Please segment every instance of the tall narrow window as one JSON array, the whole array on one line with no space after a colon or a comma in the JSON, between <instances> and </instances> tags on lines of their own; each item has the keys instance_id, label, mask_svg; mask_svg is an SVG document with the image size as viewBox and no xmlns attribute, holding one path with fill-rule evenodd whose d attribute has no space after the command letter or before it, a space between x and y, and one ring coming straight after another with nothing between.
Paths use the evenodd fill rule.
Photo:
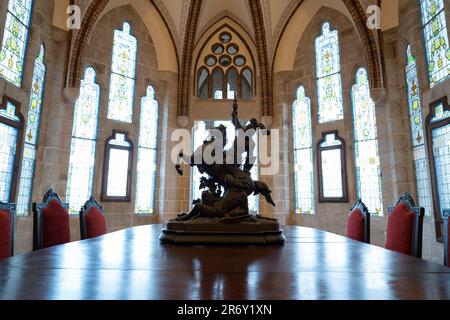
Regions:
<instances>
[{"instance_id":1,"label":"tall narrow window","mask_svg":"<svg viewBox=\"0 0 450 320\"><path fill-rule=\"evenodd\" d=\"M131 123L132 121L136 66L137 46L137 39L131 33L131 28L129 23L125 22L123 26L123 30L116 30L114 34L113 54L112 58L111 79L109 100L108 109L108 119Z\"/></svg>"},{"instance_id":2,"label":"tall narrow window","mask_svg":"<svg viewBox=\"0 0 450 320\"><path fill-rule=\"evenodd\" d=\"M21 143L20 138L22 135L23 117L18 112L19 108L19 104L5 96L3 104L0 109L0 201L5 202L14 202L16 188L15 183L17 175L20 152L20 147Z\"/></svg>"},{"instance_id":3,"label":"tall narrow window","mask_svg":"<svg viewBox=\"0 0 450 320\"><path fill-rule=\"evenodd\" d=\"M424 207L427 215L431 215L432 205L431 196L429 188L429 178L425 147L425 140L421 102L421 96L418 79L416 61L411 52L411 48L408 44L407 49L407 55L406 78L408 102L412 144L413 148L415 172L416 172L416 184L418 193L419 205Z\"/></svg>"},{"instance_id":4,"label":"tall narrow window","mask_svg":"<svg viewBox=\"0 0 450 320\"><path fill-rule=\"evenodd\" d=\"M449 78L450 74L450 49L448 39L448 35L446 23L445 9L443 0L420 0L423 31L426 53L428 64L428 70L430 85L431 88Z\"/></svg>"},{"instance_id":5,"label":"tall narrow window","mask_svg":"<svg viewBox=\"0 0 450 320\"><path fill-rule=\"evenodd\" d=\"M237 96L238 80L238 74L235 68L229 68L227 74L227 99L233 99Z\"/></svg>"},{"instance_id":6,"label":"tall narrow window","mask_svg":"<svg viewBox=\"0 0 450 320\"><path fill-rule=\"evenodd\" d=\"M318 143L317 151L318 157L319 190L319 202L348 202L347 188L346 167L345 145L345 141L339 137L337 131L336 131L322 133L322 138Z\"/></svg>"},{"instance_id":7,"label":"tall narrow window","mask_svg":"<svg viewBox=\"0 0 450 320\"><path fill-rule=\"evenodd\" d=\"M430 169L432 182L434 217L436 228L436 233L437 239L442 240L443 230L442 231L443 223L441 214L444 209L450 208L450 109L446 96L430 105L430 113L426 120L427 130L427 142L430 165Z\"/></svg>"},{"instance_id":8,"label":"tall narrow window","mask_svg":"<svg viewBox=\"0 0 450 320\"><path fill-rule=\"evenodd\" d=\"M82 206L89 198L92 194L96 147L100 93L100 86L95 82L96 76L95 70L90 67L86 69L84 78L81 82L80 96L75 105L72 135L66 198L70 206L70 214L77 214Z\"/></svg>"},{"instance_id":9,"label":"tall narrow window","mask_svg":"<svg viewBox=\"0 0 450 320\"><path fill-rule=\"evenodd\" d=\"M2 45L0 52L0 76L17 86L20 87L22 83L22 79L25 55L27 44L29 28L31 16L32 0L9 0L6 16Z\"/></svg>"},{"instance_id":10,"label":"tall narrow window","mask_svg":"<svg viewBox=\"0 0 450 320\"><path fill-rule=\"evenodd\" d=\"M223 97L223 71L220 69L218 68L214 70L213 75L213 99L219 100L224 98Z\"/></svg>"},{"instance_id":11,"label":"tall narrow window","mask_svg":"<svg viewBox=\"0 0 450 320\"><path fill-rule=\"evenodd\" d=\"M209 95L209 74L207 69L206 68L202 68L199 72L198 77L198 97L201 99L208 99Z\"/></svg>"},{"instance_id":12,"label":"tall narrow window","mask_svg":"<svg viewBox=\"0 0 450 320\"><path fill-rule=\"evenodd\" d=\"M241 77L242 85L242 99L244 99L248 100L252 98L252 72L249 70L251 69L245 69L242 73Z\"/></svg>"},{"instance_id":13,"label":"tall narrow window","mask_svg":"<svg viewBox=\"0 0 450 320\"><path fill-rule=\"evenodd\" d=\"M312 123L311 116L311 108L310 99L306 97L304 87L300 86L297 91L297 98L293 105L292 114L294 161L294 175L295 209L297 214L313 214L315 206L314 201L313 165Z\"/></svg>"},{"instance_id":14,"label":"tall narrow window","mask_svg":"<svg viewBox=\"0 0 450 320\"><path fill-rule=\"evenodd\" d=\"M112 136L107 139L105 149L105 156L103 166L104 169L103 174L102 199L104 201L129 202L131 197L131 180L133 151L133 145L131 141L128 137L128 133L114 130Z\"/></svg>"},{"instance_id":15,"label":"tall narrow window","mask_svg":"<svg viewBox=\"0 0 450 320\"><path fill-rule=\"evenodd\" d=\"M43 95L46 70L44 63L45 52L43 44L41 47L39 55L35 61L32 85L30 96L30 103L28 111L28 118L26 124L25 139L21 169L21 173L19 185L19 190L16 213L20 215L25 215L29 213L31 200L35 166L37 148Z\"/></svg>"},{"instance_id":16,"label":"tall narrow window","mask_svg":"<svg viewBox=\"0 0 450 320\"><path fill-rule=\"evenodd\" d=\"M341 70L340 60L338 30L330 30L330 24L327 22L322 25L322 33L315 41L316 68L318 101L319 109L318 113L319 117L319 123L324 123L344 119L342 95Z\"/></svg>"},{"instance_id":17,"label":"tall narrow window","mask_svg":"<svg viewBox=\"0 0 450 320\"><path fill-rule=\"evenodd\" d=\"M138 152L137 175L137 185L136 196L135 213L140 214L150 214L154 213L154 201L156 174L157 146L158 116L158 103L155 99L155 92L153 87L149 85L146 96L142 98L141 103L140 129L139 136Z\"/></svg>"},{"instance_id":18,"label":"tall narrow window","mask_svg":"<svg viewBox=\"0 0 450 320\"><path fill-rule=\"evenodd\" d=\"M357 195L367 206L370 212L377 215L382 215L383 211L381 181L381 173L380 160L378 150L378 142L376 120L375 104L370 96L370 92L366 69L361 68L357 71L356 78L356 83L352 88L353 117L354 125L355 151L356 177Z\"/></svg>"}]
</instances>

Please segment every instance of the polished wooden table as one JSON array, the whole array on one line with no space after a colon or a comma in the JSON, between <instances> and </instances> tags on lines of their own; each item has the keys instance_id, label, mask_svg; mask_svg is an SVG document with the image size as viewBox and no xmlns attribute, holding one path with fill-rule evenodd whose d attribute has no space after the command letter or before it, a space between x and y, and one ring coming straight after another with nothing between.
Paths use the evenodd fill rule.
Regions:
<instances>
[{"instance_id":1,"label":"polished wooden table","mask_svg":"<svg viewBox=\"0 0 450 320\"><path fill-rule=\"evenodd\" d=\"M130 299L167 300L224 299L256 299L260 300L289 299L450 299L450 269L442 266L355 241L330 233L303 227L285 227L286 245L227 247L178 246L160 243L158 239L162 225L152 225L132 228L108 234L99 238L71 243L35 252L20 255L0 262L0 299Z\"/></svg>"}]
</instances>

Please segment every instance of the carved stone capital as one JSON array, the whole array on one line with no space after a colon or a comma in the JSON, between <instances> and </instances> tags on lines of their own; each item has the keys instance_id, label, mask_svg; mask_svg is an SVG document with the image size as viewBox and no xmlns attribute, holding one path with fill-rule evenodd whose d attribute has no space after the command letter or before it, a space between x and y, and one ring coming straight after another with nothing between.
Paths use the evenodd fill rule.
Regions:
<instances>
[{"instance_id":1,"label":"carved stone capital","mask_svg":"<svg viewBox=\"0 0 450 320\"><path fill-rule=\"evenodd\" d=\"M177 122L178 126L185 129L185 127L186 129L189 123L189 117L187 116L178 116L177 118Z\"/></svg>"},{"instance_id":2,"label":"carved stone capital","mask_svg":"<svg viewBox=\"0 0 450 320\"><path fill-rule=\"evenodd\" d=\"M375 103L377 105L383 103L384 103L387 98L387 90L384 88L371 88L370 91L371 97Z\"/></svg>"},{"instance_id":3,"label":"carved stone capital","mask_svg":"<svg viewBox=\"0 0 450 320\"><path fill-rule=\"evenodd\" d=\"M63 95L64 103L74 105L79 97L80 93L80 88L68 87L67 87L63 89Z\"/></svg>"}]
</instances>

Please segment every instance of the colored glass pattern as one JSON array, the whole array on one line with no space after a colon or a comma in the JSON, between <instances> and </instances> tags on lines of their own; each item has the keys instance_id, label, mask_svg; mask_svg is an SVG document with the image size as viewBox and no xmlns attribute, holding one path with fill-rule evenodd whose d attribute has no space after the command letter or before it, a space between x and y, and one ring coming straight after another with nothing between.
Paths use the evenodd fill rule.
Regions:
<instances>
[{"instance_id":1,"label":"colored glass pattern","mask_svg":"<svg viewBox=\"0 0 450 320\"><path fill-rule=\"evenodd\" d=\"M357 72L356 79L356 83L352 88L353 117L354 125L355 153L357 195L367 206L370 212L376 215L383 215L383 210L381 180L381 171L380 160L378 150L378 141L376 123L375 103L371 100L367 72L364 68L360 68Z\"/></svg>"},{"instance_id":2,"label":"colored glass pattern","mask_svg":"<svg viewBox=\"0 0 450 320\"><path fill-rule=\"evenodd\" d=\"M1 122L0 123L0 201L9 203L12 183L14 164L16 157L18 134L18 129ZM19 118L15 114L15 106L9 102L7 102L6 112L4 109L0 110L0 117L19 122Z\"/></svg>"},{"instance_id":3,"label":"colored glass pattern","mask_svg":"<svg viewBox=\"0 0 450 320\"><path fill-rule=\"evenodd\" d=\"M443 0L420 0L424 38L428 65L428 70L430 85L431 88L447 79L450 75L450 51L446 21L444 2Z\"/></svg>"},{"instance_id":4,"label":"colored glass pattern","mask_svg":"<svg viewBox=\"0 0 450 320\"><path fill-rule=\"evenodd\" d=\"M20 87L22 82L23 69L29 29L31 14L32 0L9 0L6 16L2 45L0 52L0 76L17 86Z\"/></svg>"},{"instance_id":5,"label":"colored glass pattern","mask_svg":"<svg viewBox=\"0 0 450 320\"><path fill-rule=\"evenodd\" d=\"M406 76L407 91L410 122L411 134L413 150L415 171L416 173L416 183L418 194L419 205L425 208L426 215L431 215L432 206L432 202L429 185L428 169L425 148L425 143L421 101L421 96L417 72L416 60L411 52L411 48L408 44L407 49L407 65L405 70Z\"/></svg>"},{"instance_id":6,"label":"colored glass pattern","mask_svg":"<svg viewBox=\"0 0 450 320\"><path fill-rule=\"evenodd\" d=\"M136 196L135 213L140 214L150 214L154 213L154 200L156 176L157 144L158 120L158 103L155 99L155 92L153 87L149 86L147 89L147 95L141 99L140 129L138 151L137 176L137 185Z\"/></svg>"},{"instance_id":7,"label":"colored glass pattern","mask_svg":"<svg viewBox=\"0 0 450 320\"><path fill-rule=\"evenodd\" d=\"M46 70L44 63L45 52L43 44L41 47L40 52L35 62L34 71L30 96L30 103L28 111L28 116L26 124L24 149L21 167L21 175L19 185L19 191L16 211L18 215L25 215L30 212L30 208L34 175L39 130L40 126L40 122Z\"/></svg>"},{"instance_id":8,"label":"colored glass pattern","mask_svg":"<svg viewBox=\"0 0 450 320\"><path fill-rule=\"evenodd\" d=\"M311 109L310 99L305 96L305 90L303 86L300 86L297 91L297 98L293 104L292 115L294 159L294 176L295 198L295 209L297 214L313 214L315 206L314 201L313 162L312 128Z\"/></svg>"},{"instance_id":9,"label":"colored glass pattern","mask_svg":"<svg viewBox=\"0 0 450 320\"><path fill-rule=\"evenodd\" d=\"M71 214L77 214L84 203L88 200L92 193L95 159L96 149L97 129L100 95L100 86L95 82L96 74L94 69L90 67L86 69L84 78L81 82L80 96L75 105L71 147L67 188L66 196L67 202L69 202Z\"/></svg>"},{"instance_id":10,"label":"colored glass pattern","mask_svg":"<svg viewBox=\"0 0 450 320\"><path fill-rule=\"evenodd\" d=\"M339 47L338 30L331 31L329 23L327 22L323 24L322 33L315 41L316 59L317 92L318 96L319 114L319 123L324 123L332 121L340 120L344 118L343 107L342 94L341 71Z\"/></svg>"},{"instance_id":11,"label":"colored glass pattern","mask_svg":"<svg viewBox=\"0 0 450 320\"><path fill-rule=\"evenodd\" d=\"M116 30L114 34L114 40L112 62L110 91L108 109L108 119L131 123L132 121L135 80L136 67L137 45L137 39L131 33L131 28L129 23L125 22L123 26L123 30Z\"/></svg>"}]
</instances>

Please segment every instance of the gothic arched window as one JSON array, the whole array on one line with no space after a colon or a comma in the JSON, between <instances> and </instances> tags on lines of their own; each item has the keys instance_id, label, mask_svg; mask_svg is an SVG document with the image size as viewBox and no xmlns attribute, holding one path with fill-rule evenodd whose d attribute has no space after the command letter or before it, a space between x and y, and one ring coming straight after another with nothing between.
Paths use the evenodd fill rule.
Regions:
<instances>
[{"instance_id":1,"label":"gothic arched window","mask_svg":"<svg viewBox=\"0 0 450 320\"><path fill-rule=\"evenodd\" d=\"M450 51L446 21L445 5L443 0L420 0L422 23L424 40L426 51L428 70L429 80L431 88L449 78L450 74Z\"/></svg>"},{"instance_id":2,"label":"gothic arched window","mask_svg":"<svg viewBox=\"0 0 450 320\"><path fill-rule=\"evenodd\" d=\"M24 66L24 62L26 50L32 10L32 0L9 0L7 9L2 45L0 52L0 76L19 87L21 86Z\"/></svg>"},{"instance_id":3,"label":"gothic arched window","mask_svg":"<svg viewBox=\"0 0 450 320\"><path fill-rule=\"evenodd\" d=\"M158 103L155 98L155 92L153 86L148 86L146 96L141 99L141 106L140 125L138 151L137 174L137 183L136 194L135 213L140 214L150 214L154 213L154 200L156 176L158 119Z\"/></svg>"},{"instance_id":4,"label":"gothic arched window","mask_svg":"<svg viewBox=\"0 0 450 320\"><path fill-rule=\"evenodd\" d=\"M337 30L330 30L330 24L326 21L322 27L322 34L316 38L315 43L316 69L317 90L319 110L318 113L319 123L324 123L344 119L342 95L341 68L340 61L339 38Z\"/></svg>"},{"instance_id":5,"label":"gothic arched window","mask_svg":"<svg viewBox=\"0 0 450 320\"><path fill-rule=\"evenodd\" d=\"M425 137L423 123L421 100L421 95L417 72L416 60L411 52L411 48L408 44L406 52L407 60L407 65L405 69L409 112L411 135L413 150L415 171L416 173L416 183L418 195L419 205L424 207L427 215L431 215L432 205L429 184L428 166L427 163L425 147Z\"/></svg>"},{"instance_id":6,"label":"gothic arched window","mask_svg":"<svg viewBox=\"0 0 450 320\"><path fill-rule=\"evenodd\" d=\"M115 30L114 38L111 73L111 78L109 94L108 113L108 119L131 123L133 112L133 104L135 85L137 50L137 39L131 33L130 23L126 22L123 25L123 30Z\"/></svg>"},{"instance_id":7,"label":"gothic arched window","mask_svg":"<svg viewBox=\"0 0 450 320\"><path fill-rule=\"evenodd\" d=\"M37 149L43 96L44 92L46 69L44 62L45 52L44 46L42 44L39 54L35 61L31 92L30 93L30 101L26 125L24 145L21 168L21 174L20 178L16 212L20 215L29 214L31 201L35 167Z\"/></svg>"},{"instance_id":8,"label":"gothic arched window","mask_svg":"<svg viewBox=\"0 0 450 320\"><path fill-rule=\"evenodd\" d=\"M366 68L361 68L357 71L356 78L356 83L352 88L353 119L355 146L356 180L357 192L357 197L363 201L367 206L370 212L377 215L382 215L383 211L380 157L379 159L375 104L371 98Z\"/></svg>"},{"instance_id":9,"label":"gothic arched window","mask_svg":"<svg viewBox=\"0 0 450 320\"><path fill-rule=\"evenodd\" d=\"M310 99L306 97L304 87L300 86L297 91L297 97L293 104L292 112L294 169L295 211L299 214L313 214L315 209L314 194L313 169L313 154L312 131L311 106Z\"/></svg>"},{"instance_id":10,"label":"gothic arched window","mask_svg":"<svg viewBox=\"0 0 450 320\"><path fill-rule=\"evenodd\" d=\"M89 198L92 194L95 160L97 136L100 95L100 86L95 82L96 78L96 71L91 67L87 67L84 78L81 82L80 95L75 105L74 112L69 167L66 196L66 200L69 204L71 214L77 214L82 206Z\"/></svg>"},{"instance_id":11,"label":"gothic arched window","mask_svg":"<svg viewBox=\"0 0 450 320\"><path fill-rule=\"evenodd\" d=\"M240 99L252 100L253 94L252 72L249 64L252 60L246 47L239 37L228 32L222 32L212 39L209 47L208 45L206 51L201 53L199 60L201 65L197 69L197 96L199 99L230 100L236 97Z\"/></svg>"}]
</instances>

